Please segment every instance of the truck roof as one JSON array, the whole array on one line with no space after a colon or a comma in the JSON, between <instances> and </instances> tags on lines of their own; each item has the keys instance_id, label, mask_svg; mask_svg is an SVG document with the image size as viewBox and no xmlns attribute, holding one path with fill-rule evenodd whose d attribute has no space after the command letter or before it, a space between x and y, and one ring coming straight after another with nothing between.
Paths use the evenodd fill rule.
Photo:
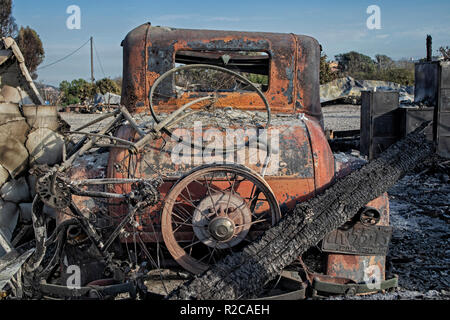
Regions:
<instances>
[{"instance_id":1,"label":"truck roof","mask_svg":"<svg viewBox=\"0 0 450 320\"><path fill-rule=\"evenodd\" d=\"M140 26L129 32L122 43L124 53L122 103L133 112L148 107L148 94L152 85L158 76L171 69L178 64L189 64L202 63L219 65L224 67L231 66L239 71L260 74L268 74L268 85L264 93L268 100L273 113L304 113L320 120L322 119L319 91L319 79L320 45L313 37L288 33L250 32L213 30L180 29L168 27L152 26L148 23ZM225 52L230 57L227 65L220 58ZM249 106L249 109L256 109L258 106ZM245 54L250 51L257 54Z\"/></svg>"}]
</instances>

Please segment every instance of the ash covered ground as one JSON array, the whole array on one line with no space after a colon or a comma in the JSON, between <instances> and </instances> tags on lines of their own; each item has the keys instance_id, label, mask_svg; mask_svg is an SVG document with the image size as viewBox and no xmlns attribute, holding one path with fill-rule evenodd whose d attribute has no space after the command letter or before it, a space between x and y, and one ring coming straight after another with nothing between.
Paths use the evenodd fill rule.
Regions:
<instances>
[{"instance_id":1,"label":"ash covered ground","mask_svg":"<svg viewBox=\"0 0 450 320\"><path fill-rule=\"evenodd\" d=\"M449 244L450 232L449 224L450 220L450 159L435 157L419 165L388 191L390 202L390 223L394 228L387 258L387 272L399 275L399 289L395 292L368 296L348 297L344 299L450 299L450 283L449 279L450 259L450 248ZM360 123L360 107L352 105L334 105L323 108L326 129L339 130L350 130L359 129Z\"/></svg>"},{"instance_id":2,"label":"ash covered ground","mask_svg":"<svg viewBox=\"0 0 450 320\"><path fill-rule=\"evenodd\" d=\"M345 299L374 299L386 300L409 299L450 299L450 284L449 280L450 250L449 242L450 232L450 185L449 181L450 169L450 160L436 157L420 165L412 172L402 179L388 191L390 200L390 222L394 229L387 258L387 273L399 275L399 287L395 292L365 296L345 297ZM331 299L344 299L343 297L335 297Z\"/></svg>"},{"instance_id":3,"label":"ash covered ground","mask_svg":"<svg viewBox=\"0 0 450 320\"><path fill-rule=\"evenodd\" d=\"M406 176L388 191L390 198L390 214L391 224L394 228L387 258L387 272L399 275L399 287L396 291L383 294L351 297L335 297L330 299L376 299L385 300L408 299L450 299L450 283L449 279L450 253L449 241L450 233L450 160L436 157L424 163L418 165L416 169ZM356 105L331 105L323 108L325 128L337 131L360 129L360 107ZM88 122L101 115L65 113L61 113L62 118L75 128ZM179 284L178 280L172 284Z\"/></svg>"}]
</instances>

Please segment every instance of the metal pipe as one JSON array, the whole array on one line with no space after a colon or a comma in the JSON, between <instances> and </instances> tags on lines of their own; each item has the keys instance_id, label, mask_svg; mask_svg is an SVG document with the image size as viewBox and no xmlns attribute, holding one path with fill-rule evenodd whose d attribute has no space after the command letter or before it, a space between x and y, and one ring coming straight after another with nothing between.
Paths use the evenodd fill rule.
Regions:
<instances>
[{"instance_id":1,"label":"metal pipe","mask_svg":"<svg viewBox=\"0 0 450 320\"><path fill-rule=\"evenodd\" d=\"M91 35L90 40L90 46L91 60L90 58L91 66L91 83L93 84L95 80L94 77L94 71L93 54L93 38Z\"/></svg>"},{"instance_id":2,"label":"metal pipe","mask_svg":"<svg viewBox=\"0 0 450 320\"><path fill-rule=\"evenodd\" d=\"M140 129L136 122L135 122L133 118L125 107L122 106L120 109L122 113L125 118L130 124L138 133L141 137L143 137L147 134L141 129Z\"/></svg>"},{"instance_id":3,"label":"metal pipe","mask_svg":"<svg viewBox=\"0 0 450 320\"><path fill-rule=\"evenodd\" d=\"M427 56L427 61L432 61L432 39L431 35L427 35L426 40Z\"/></svg>"},{"instance_id":4,"label":"metal pipe","mask_svg":"<svg viewBox=\"0 0 450 320\"><path fill-rule=\"evenodd\" d=\"M79 180L71 182L72 185L77 186L95 185L104 184L119 184L134 183L142 181L145 181L145 179L129 179L111 178L107 178L105 179L91 179Z\"/></svg>"},{"instance_id":5,"label":"metal pipe","mask_svg":"<svg viewBox=\"0 0 450 320\"><path fill-rule=\"evenodd\" d=\"M73 154L71 155L69 159L62 164L58 169L59 172L61 172L68 168L78 156L83 154L84 152L88 150L94 145L96 141L96 137L94 137L87 142L79 149ZM104 128L98 134L102 135L106 133L112 128L113 128L115 124L122 120L122 114L120 114Z\"/></svg>"},{"instance_id":6,"label":"metal pipe","mask_svg":"<svg viewBox=\"0 0 450 320\"><path fill-rule=\"evenodd\" d=\"M83 135L95 137L108 139L123 143L124 144L132 146L134 145L134 143L130 141L115 137L106 135L90 133L86 132L84 132L69 131L66 133L77 135Z\"/></svg>"},{"instance_id":7,"label":"metal pipe","mask_svg":"<svg viewBox=\"0 0 450 320\"><path fill-rule=\"evenodd\" d=\"M170 124L171 121L173 120L186 109L191 106L199 102L211 99L214 97L210 96L206 96L208 97L202 97L194 100L184 105L172 113L165 119L156 125L153 129L156 132L153 134L148 134L138 141L136 142L135 147L139 150L145 146L150 140L155 139L155 134L158 134L161 130L161 129Z\"/></svg>"},{"instance_id":8,"label":"metal pipe","mask_svg":"<svg viewBox=\"0 0 450 320\"><path fill-rule=\"evenodd\" d=\"M70 225L67 229L67 237L70 239L74 239L79 236L82 232L82 230L80 226L78 225Z\"/></svg>"}]
</instances>

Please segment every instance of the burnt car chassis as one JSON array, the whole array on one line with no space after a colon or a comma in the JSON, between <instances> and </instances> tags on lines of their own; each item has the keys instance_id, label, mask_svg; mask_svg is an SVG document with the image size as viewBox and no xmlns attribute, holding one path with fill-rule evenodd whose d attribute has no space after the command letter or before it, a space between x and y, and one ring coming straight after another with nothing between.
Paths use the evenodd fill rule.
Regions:
<instances>
[{"instance_id":1,"label":"burnt car chassis","mask_svg":"<svg viewBox=\"0 0 450 320\"><path fill-rule=\"evenodd\" d=\"M127 291L133 299L138 294L145 295L147 291L143 281L147 271L147 263L138 264L137 245L154 268L160 269L159 256L153 257L138 233L139 217L144 209L154 205L160 201L159 188L164 181L160 175L153 179L143 179L137 176L125 179L111 178L74 180L66 173L79 157L95 148L118 148L128 150L130 155L145 154L145 148L164 134L174 137L170 129L184 119L203 112L213 117L231 117L227 115L218 115L224 107L219 91L213 92L209 90L199 97L186 103L163 119L159 119L153 108L153 100L156 100L159 83L179 72L212 72L224 74L234 90L251 90L261 98L266 108L265 116L253 115L255 127L262 128L270 126L270 107L262 91L243 76L222 67L207 65L192 65L174 68L159 78L150 91L150 104L153 123L140 122L123 107L86 124L75 130L64 131L68 147L64 151L62 163L51 167L42 165L31 168L29 173L37 176L35 188L36 194L32 206L32 217L35 239L35 249L27 250L27 243L16 250L9 247L11 255L11 265L18 251L24 252L23 257L28 260L18 272L9 283L11 298L39 298L43 297L64 298L84 297L93 299L112 297ZM229 249L242 241L253 225L265 222L262 217L253 215L261 194L269 204L268 228L280 219L280 209L273 193L262 177L269 160L271 152L270 144L265 144L266 158L261 175L243 166L235 164L213 164L197 167L179 181L174 188L180 188L202 173L212 173L211 179L224 174L230 186L226 193L204 180L198 183L206 183L211 206L207 210L211 212L205 225L197 225L194 227L202 233L204 241L216 244L211 254L206 259L208 264L214 260L214 251L220 246ZM94 278L87 286L71 286L61 284L61 264L64 259L63 252L66 246L78 247L74 252L86 251L90 259L98 260L102 270L95 275L103 275L105 279ZM97 219L78 206L72 196L89 197L119 203L128 207L127 213L105 232ZM177 217L171 217L174 200L168 194L165 200L165 228L173 231L171 225L188 225L186 217L177 222ZM252 192L247 205L235 192L234 186L240 184L244 179L253 183ZM137 138L133 142L113 136L116 129L125 125L136 132ZM117 252L119 237L132 238L134 249L125 256ZM63 218L55 224L44 212L45 205L57 210ZM103 191L113 185L131 185L131 192L118 193ZM86 132L85 129L109 118L113 119L100 131ZM186 263L186 257L179 259L171 252L177 262L194 273L199 273L203 270L192 269L192 264ZM189 109L196 104L201 106L195 110ZM79 136L80 140L75 143L73 138ZM219 192L223 200L216 199ZM164 233L165 240L171 237ZM97 190L88 190L92 187Z\"/></svg>"}]
</instances>

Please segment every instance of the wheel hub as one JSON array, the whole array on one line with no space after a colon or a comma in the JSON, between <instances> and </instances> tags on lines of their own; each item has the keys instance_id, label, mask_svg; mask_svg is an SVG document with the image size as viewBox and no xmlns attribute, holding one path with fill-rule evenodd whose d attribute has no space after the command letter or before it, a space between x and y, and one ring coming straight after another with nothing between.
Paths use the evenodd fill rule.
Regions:
<instances>
[{"instance_id":1,"label":"wheel hub","mask_svg":"<svg viewBox=\"0 0 450 320\"><path fill-rule=\"evenodd\" d=\"M233 237L235 228L234 222L231 219L223 217L218 217L216 218L215 218L210 222L208 226L208 230L211 235L215 240L220 241L227 241L231 239Z\"/></svg>"},{"instance_id":2,"label":"wheel hub","mask_svg":"<svg viewBox=\"0 0 450 320\"><path fill-rule=\"evenodd\" d=\"M251 212L243 198L234 193L225 192L218 193L206 196L199 204L194 212L192 221L194 232L198 239L208 246L213 248L222 249L233 247L242 241L247 235L251 225L252 217Z\"/></svg>"}]
</instances>

